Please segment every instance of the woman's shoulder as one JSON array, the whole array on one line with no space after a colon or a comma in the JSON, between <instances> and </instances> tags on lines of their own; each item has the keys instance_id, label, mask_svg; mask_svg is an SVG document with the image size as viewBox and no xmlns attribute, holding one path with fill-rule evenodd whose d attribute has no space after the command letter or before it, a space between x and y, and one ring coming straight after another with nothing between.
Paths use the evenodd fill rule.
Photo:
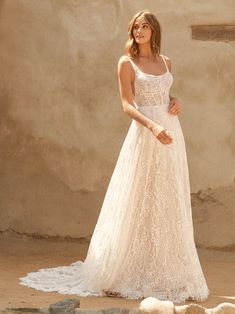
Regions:
<instances>
[{"instance_id":1,"label":"woman's shoulder","mask_svg":"<svg viewBox=\"0 0 235 314\"><path fill-rule=\"evenodd\" d=\"M131 63L130 57L127 56L127 55L123 55L119 57L118 64L118 68L125 71L129 71L131 70L132 72L132 63L131 65L132 61Z\"/></svg>"},{"instance_id":2,"label":"woman's shoulder","mask_svg":"<svg viewBox=\"0 0 235 314\"><path fill-rule=\"evenodd\" d=\"M127 56L127 55L123 55L119 57L118 63L121 64L125 64L130 63L130 57Z\"/></svg>"},{"instance_id":3,"label":"woman's shoulder","mask_svg":"<svg viewBox=\"0 0 235 314\"><path fill-rule=\"evenodd\" d=\"M166 60L170 60L169 56L164 54L161 54L161 56L163 56Z\"/></svg>"},{"instance_id":4,"label":"woman's shoulder","mask_svg":"<svg viewBox=\"0 0 235 314\"><path fill-rule=\"evenodd\" d=\"M169 58L170 57L164 54L161 54L161 55L165 60L169 69L170 71L171 69L171 59Z\"/></svg>"}]
</instances>

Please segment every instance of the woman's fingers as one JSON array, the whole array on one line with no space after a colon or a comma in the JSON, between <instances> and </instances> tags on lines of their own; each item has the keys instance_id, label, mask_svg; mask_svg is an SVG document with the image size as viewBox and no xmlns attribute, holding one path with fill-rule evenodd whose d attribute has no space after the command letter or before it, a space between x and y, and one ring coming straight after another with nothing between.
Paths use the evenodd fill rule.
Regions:
<instances>
[{"instance_id":1,"label":"woman's fingers","mask_svg":"<svg viewBox=\"0 0 235 314\"><path fill-rule=\"evenodd\" d=\"M178 113L177 110L170 110L170 113L173 114L177 114Z\"/></svg>"},{"instance_id":2,"label":"woman's fingers","mask_svg":"<svg viewBox=\"0 0 235 314\"><path fill-rule=\"evenodd\" d=\"M178 114L180 111L179 107L178 109L173 107L173 108L170 109L170 113L174 114Z\"/></svg>"},{"instance_id":3,"label":"woman's fingers","mask_svg":"<svg viewBox=\"0 0 235 314\"><path fill-rule=\"evenodd\" d=\"M169 111L168 109L169 113L174 114L178 114L180 111L180 106L177 104L173 104L169 106Z\"/></svg>"},{"instance_id":4,"label":"woman's fingers","mask_svg":"<svg viewBox=\"0 0 235 314\"><path fill-rule=\"evenodd\" d=\"M170 144L173 140L173 139L170 135L170 134L165 131L167 130L163 130L163 131L159 133L157 137L162 143L166 144Z\"/></svg>"},{"instance_id":5,"label":"woman's fingers","mask_svg":"<svg viewBox=\"0 0 235 314\"><path fill-rule=\"evenodd\" d=\"M164 141L168 142L170 139L164 134L163 133L161 137Z\"/></svg>"},{"instance_id":6,"label":"woman's fingers","mask_svg":"<svg viewBox=\"0 0 235 314\"><path fill-rule=\"evenodd\" d=\"M170 134L169 135L169 130L168 132L165 130L163 130L162 134L165 139L172 140L172 138Z\"/></svg>"},{"instance_id":7,"label":"woman's fingers","mask_svg":"<svg viewBox=\"0 0 235 314\"><path fill-rule=\"evenodd\" d=\"M180 111L181 107L181 104L178 99L174 98L172 99L171 100L169 104L169 108L168 109L169 113L177 115Z\"/></svg>"}]
</instances>

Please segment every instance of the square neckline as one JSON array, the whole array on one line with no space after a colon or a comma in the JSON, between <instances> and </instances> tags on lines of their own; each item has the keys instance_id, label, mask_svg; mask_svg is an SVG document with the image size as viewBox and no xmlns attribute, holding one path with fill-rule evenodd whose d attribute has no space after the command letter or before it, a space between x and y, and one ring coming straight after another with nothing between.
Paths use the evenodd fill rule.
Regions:
<instances>
[{"instance_id":1,"label":"square neckline","mask_svg":"<svg viewBox=\"0 0 235 314\"><path fill-rule=\"evenodd\" d=\"M165 60L162 55L163 54L159 54L159 55L162 59L164 63L166 68L166 72L163 73L158 75L147 73L143 71L137 66L135 62L131 60L129 56L127 56L131 62L132 63L133 63L138 70L145 75L157 77L165 76L164 75L168 73L172 74L171 73L168 68Z\"/></svg>"}]
</instances>

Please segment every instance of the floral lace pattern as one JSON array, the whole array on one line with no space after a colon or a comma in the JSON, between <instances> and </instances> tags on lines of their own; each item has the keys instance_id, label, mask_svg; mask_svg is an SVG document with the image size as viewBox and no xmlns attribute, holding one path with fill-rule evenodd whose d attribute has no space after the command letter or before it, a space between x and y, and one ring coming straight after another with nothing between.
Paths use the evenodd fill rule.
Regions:
<instances>
[{"instance_id":1,"label":"floral lace pattern","mask_svg":"<svg viewBox=\"0 0 235 314\"><path fill-rule=\"evenodd\" d=\"M169 91L171 86L173 82L173 77L167 66L164 57L163 59L167 69L163 74L159 75L148 74L141 71L139 67L129 58L128 58L132 65L134 69L136 78L135 81L135 103L138 109L139 106L157 106L166 109L164 105L169 104L170 99L169 96Z\"/></svg>"},{"instance_id":2,"label":"floral lace pattern","mask_svg":"<svg viewBox=\"0 0 235 314\"><path fill-rule=\"evenodd\" d=\"M104 198L103 204L92 236L85 261L76 261L70 265L43 269L29 273L24 277L20 277L20 284L44 291L56 291L62 294L69 294L105 296L107 291L126 298L134 299L152 296L162 300L169 300L179 303L187 299L202 300L207 299L209 292L200 263L194 241L190 194L190 186L186 151L184 138L178 117L167 112L169 103L169 90L173 82L173 78L163 57L167 70L163 75L156 76L142 72L131 59L129 59L135 71L135 105L138 110L170 131L173 137L173 144L165 145L158 141L148 129L133 119L122 146Z\"/></svg>"}]
</instances>

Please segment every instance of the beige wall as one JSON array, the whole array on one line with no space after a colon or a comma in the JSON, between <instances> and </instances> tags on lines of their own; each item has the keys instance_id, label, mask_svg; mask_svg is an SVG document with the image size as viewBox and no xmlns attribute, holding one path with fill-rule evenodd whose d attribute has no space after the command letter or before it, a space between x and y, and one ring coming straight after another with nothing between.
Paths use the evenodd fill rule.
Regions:
<instances>
[{"instance_id":1,"label":"beige wall","mask_svg":"<svg viewBox=\"0 0 235 314\"><path fill-rule=\"evenodd\" d=\"M117 61L122 54L127 35L127 24L132 15L142 8L149 8L157 15L162 26L162 53L171 58L174 81L171 93L181 99L183 106L180 119L186 142L189 166L196 242L198 246L225 248L231 249L235 247L234 215L235 170L234 101L235 43L192 40L190 24L208 24L231 23L234 18L235 3L231 1L207 1L121 1L31 0L2 0L0 4L1 74L0 84L1 110L0 140L1 144L1 160L0 231L5 232L11 230L20 234L85 238L89 239L93 231L114 166L131 120L122 110L117 83Z\"/></svg>"}]
</instances>

